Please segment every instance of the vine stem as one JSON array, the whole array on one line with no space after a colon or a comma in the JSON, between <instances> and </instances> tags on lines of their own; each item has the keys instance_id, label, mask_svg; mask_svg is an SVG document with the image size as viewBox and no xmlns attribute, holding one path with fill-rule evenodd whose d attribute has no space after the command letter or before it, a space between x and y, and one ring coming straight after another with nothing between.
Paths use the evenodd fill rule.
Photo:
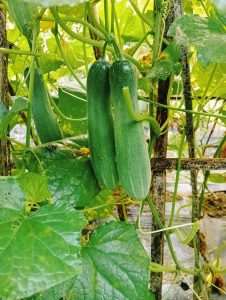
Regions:
<instances>
[{"instance_id":1,"label":"vine stem","mask_svg":"<svg viewBox=\"0 0 226 300\"><path fill-rule=\"evenodd\" d=\"M115 14L115 0L111 0L111 33L114 33L114 28Z\"/></svg>"},{"instance_id":2,"label":"vine stem","mask_svg":"<svg viewBox=\"0 0 226 300\"><path fill-rule=\"evenodd\" d=\"M0 47L0 53L7 54L21 55L30 56L38 57L42 55L39 53L34 52L30 51L15 50L13 49L4 48Z\"/></svg>"},{"instance_id":3,"label":"vine stem","mask_svg":"<svg viewBox=\"0 0 226 300\"><path fill-rule=\"evenodd\" d=\"M50 10L53 16L57 22L65 32L66 32L72 37L84 43L97 47L102 49L104 46L104 42L97 41L80 35L71 30L60 17L56 10L54 8L50 8ZM123 57L124 57L130 61L142 72L143 72L143 70L142 66L138 63L136 59L124 52L122 52ZM114 47L108 46L105 48L113 54L115 53Z\"/></svg>"},{"instance_id":4,"label":"vine stem","mask_svg":"<svg viewBox=\"0 0 226 300\"><path fill-rule=\"evenodd\" d=\"M159 216L155 206L149 194L147 197L147 200L150 208L153 215L154 220L155 220L158 225L160 229L165 229L163 224ZM168 244L171 255L173 259L178 270L182 269L181 268L180 264L178 260L174 249L168 232L166 231L164 231Z\"/></svg>"},{"instance_id":5,"label":"vine stem","mask_svg":"<svg viewBox=\"0 0 226 300\"><path fill-rule=\"evenodd\" d=\"M82 47L83 45L83 49L84 59L85 65L86 77L88 73L88 65L87 54L86 43L83 42ZM85 37L87 32L87 26L83 26L83 37ZM85 5L85 7L84 18L87 19L87 9Z\"/></svg>"},{"instance_id":6,"label":"vine stem","mask_svg":"<svg viewBox=\"0 0 226 300\"><path fill-rule=\"evenodd\" d=\"M29 73L30 73L29 84L29 91L28 95L29 101L28 105L27 118L26 138L26 144L25 151L30 148L30 135L32 116L32 102L33 96L34 82L35 62L35 57L32 57L31 62ZM33 33L32 48L32 52L35 52L36 50L36 46L39 29L39 19L36 19L34 24Z\"/></svg>"},{"instance_id":7,"label":"vine stem","mask_svg":"<svg viewBox=\"0 0 226 300\"><path fill-rule=\"evenodd\" d=\"M136 13L142 20L144 23L145 23L153 30L152 24L149 20L149 19L145 17L139 9L136 4L133 0L129 0L130 3L132 7Z\"/></svg>"},{"instance_id":8,"label":"vine stem","mask_svg":"<svg viewBox=\"0 0 226 300\"><path fill-rule=\"evenodd\" d=\"M224 115L219 115L203 112L193 111L195 110L183 109L178 107L174 107L172 106L159 103L156 103L156 102L143 97L139 96L139 99L146 102L153 104L156 106L164 108L167 108L171 110L179 111L188 113L197 115L201 115L213 117L224 119L226 120L226 116Z\"/></svg>"},{"instance_id":9,"label":"vine stem","mask_svg":"<svg viewBox=\"0 0 226 300\"><path fill-rule=\"evenodd\" d=\"M104 0L104 10L105 24L105 28L107 33L109 33L109 22L108 7L108 0Z\"/></svg>"},{"instance_id":10,"label":"vine stem","mask_svg":"<svg viewBox=\"0 0 226 300\"><path fill-rule=\"evenodd\" d=\"M179 183L180 173L181 166L181 162L183 151L185 139L186 133L184 129L182 135L179 149L178 158L176 174L175 184L174 188L173 199L172 204L170 217L168 227L172 226L172 225L174 222L175 211L176 201L177 192Z\"/></svg>"},{"instance_id":11,"label":"vine stem","mask_svg":"<svg viewBox=\"0 0 226 300\"><path fill-rule=\"evenodd\" d=\"M207 95L208 91L214 76L219 64L215 64L210 76L208 82L204 91L202 97L200 101L200 103L197 109L198 111L202 109L204 108L202 107L204 107L206 103L205 99ZM197 120L196 125L194 130L196 131L199 127L200 121L200 117L197 117Z\"/></svg>"},{"instance_id":12,"label":"vine stem","mask_svg":"<svg viewBox=\"0 0 226 300\"><path fill-rule=\"evenodd\" d=\"M60 42L58 35L57 27L56 26L56 31L54 33L55 38L58 48L63 59L68 68L75 79L79 84L83 90L86 90L86 87L79 78L74 71L66 56L67 55L65 55Z\"/></svg>"},{"instance_id":13,"label":"vine stem","mask_svg":"<svg viewBox=\"0 0 226 300\"><path fill-rule=\"evenodd\" d=\"M88 14L90 17L92 21L95 26L94 28L96 28L100 31L101 31L103 35L104 35L107 40L108 37L108 33L105 29L105 28L101 26L99 22L97 20L95 14L94 16L94 12L90 3L86 3L87 10Z\"/></svg>"},{"instance_id":14,"label":"vine stem","mask_svg":"<svg viewBox=\"0 0 226 300\"><path fill-rule=\"evenodd\" d=\"M62 112L58 107L52 98L53 97L49 97L51 103L54 108L55 111L58 116L63 119L68 121L72 121L76 122L75 121L79 122L87 120L87 117L76 119L65 116Z\"/></svg>"}]
</instances>

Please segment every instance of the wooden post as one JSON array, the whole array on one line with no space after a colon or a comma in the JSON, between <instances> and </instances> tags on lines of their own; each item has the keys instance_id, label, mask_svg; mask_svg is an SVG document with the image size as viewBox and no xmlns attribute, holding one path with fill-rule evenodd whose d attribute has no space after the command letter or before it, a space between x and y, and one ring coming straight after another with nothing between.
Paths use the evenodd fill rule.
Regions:
<instances>
[{"instance_id":1,"label":"wooden post","mask_svg":"<svg viewBox=\"0 0 226 300\"><path fill-rule=\"evenodd\" d=\"M165 213L166 191L166 169L158 170L153 170L152 185L152 197L159 216L163 224L165 223ZM158 233L152 234L151 245L151 260L156 263L163 264L164 252L164 233ZM154 151L155 158L160 159L166 159L168 136L168 132L166 128L164 133L157 139ZM156 300L162 299L162 273L151 272L150 277L150 283L151 291L155 293ZM164 81L159 79L158 86L158 103L162 104L167 105L167 97L170 85L170 76ZM168 109L160 107L158 106L156 116L157 114L157 121L161 127L166 121L168 117ZM167 32L170 26L174 19L173 9L171 7L166 21L164 34L164 38L167 38ZM158 230L159 228L155 220L152 220L152 231ZM165 45L162 49L164 50Z\"/></svg>"},{"instance_id":2,"label":"wooden post","mask_svg":"<svg viewBox=\"0 0 226 300\"><path fill-rule=\"evenodd\" d=\"M7 55L5 54L0 54L0 100L7 108L9 107L8 86L7 62ZM5 139L1 139L0 142L0 174L5 176L10 174L11 163L10 160L10 146L9 142ZM4 11L0 9L0 47L7 48L6 23L6 15Z\"/></svg>"}]
</instances>

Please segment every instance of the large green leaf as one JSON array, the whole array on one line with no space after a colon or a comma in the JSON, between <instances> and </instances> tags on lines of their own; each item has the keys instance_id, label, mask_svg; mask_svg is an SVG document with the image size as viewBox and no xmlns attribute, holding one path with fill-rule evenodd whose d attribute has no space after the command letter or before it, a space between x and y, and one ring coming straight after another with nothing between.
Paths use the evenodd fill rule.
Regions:
<instances>
[{"instance_id":1,"label":"large green leaf","mask_svg":"<svg viewBox=\"0 0 226 300\"><path fill-rule=\"evenodd\" d=\"M0 296L10 299L20 299L31 295L37 292L51 287L73 277L81 271L81 259L79 258L81 230L86 223L84 216L77 211L64 205L45 205L35 213L28 215L24 214L23 201L24 195L17 182L12 179L8 180L0 181L0 263L1 267L0 278Z\"/></svg>"},{"instance_id":2,"label":"large green leaf","mask_svg":"<svg viewBox=\"0 0 226 300\"><path fill-rule=\"evenodd\" d=\"M59 6L68 5L70 6L75 5L81 3L87 2L90 0L24 0L21 2L27 2L36 4L40 6L44 7Z\"/></svg>"},{"instance_id":3,"label":"large green leaf","mask_svg":"<svg viewBox=\"0 0 226 300\"><path fill-rule=\"evenodd\" d=\"M75 285L75 290L78 300L93 300L106 299L111 300L115 299L119 300L123 299L132 300L141 300L154 299L153 295L148 290L149 259L140 242L133 226L128 224L122 223L111 222L100 226L92 236L88 245L82 249L83 265L83 273L77 277Z\"/></svg>"},{"instance_id":4,"label":"large green leaf","mask_svg":"<svg viewBox=\"0 0 226 300\"><path fill-rule=\"evenodd\" d=\"M68 117L76 119L82 118L86 117L87 111L86 98L86 94L80 91L66 88L62 88L60 89L59 90L59 107L62 112ZM67 121L63 120L61 125L65 135L72 136L78 135L82 134L87 133L87 121Z\"/></svg>"},{"instance_id":5,"label":"large green leaf","mask_svg":"<svg viewBox=\"0 0 226 300\"><path fill-rule=\"evenodd\" d=\"M199 16L191 15L185 15L185 16L178 18L171 26L168 32L168 36L173 36L179 44L187 46L194 46L198 49L197 56L202 64L206 65L212 63L226 63L226 53L224 50L226 46L226 32L221 22L215 19L208 18L204 18Z\"/></svg>"},{"instance_id":6,"label":"large green leaf","mask_svg":"<svg viewBox=\"0 0 226 300\"><path fill-rule=\"evenodd\" d=\"M99 187L92 168L90 161L87 157L76 157L76 152L72 150L68 149L60 149L56 150L53 146L53 148L42 148L37 150L36 153L40 159L43 163L46 174L49 178L49 189L52 195L52 199L56 202L66 202L73 206L80 207L84 206L97 195L99 191ZM34 162L33 156L30 165L30 170L34 169Z\"/></svg>"}]
</instances>

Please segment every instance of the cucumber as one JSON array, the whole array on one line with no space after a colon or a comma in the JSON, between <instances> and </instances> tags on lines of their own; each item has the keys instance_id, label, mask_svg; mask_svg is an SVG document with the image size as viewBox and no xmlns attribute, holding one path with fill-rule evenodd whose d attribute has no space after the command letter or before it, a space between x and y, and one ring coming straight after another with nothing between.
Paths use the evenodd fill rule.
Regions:
<instances>
[{"instance_id":1,"label":"cucumber","mask_svg":"<svg viewBox=\"0 0 226 300\"><path fill-rule=\"evenodd\" d=\"M49 99L49 95L40 68L36 67L34 75L34 83L32 103L32 113L37 133L41 142L42 143L46 143L62 139L63 137L60 127L53 112ZM28 69L24 71L26 79L28 73ZM29 75L26 81L28 88L29 86Z\"/></svg>"},{"instance_id":2,"label":"cucumber","mask_svg":"<svg viewBox=\"0 0 226 300\"><path fill-rule=\"evenodd\" d=\"M140 113L137 95L137 82L135 70L127 60L121 59L114 62L110 68L109 77L111 92L111 96L114 112L114 129L115 137L116 159L119 178L119 182L130 197L140 200L145 198L149 191L151 183L151 169L148 151L148 146L145 140L143 123L132 120L129 114L123 98L123 87L128 87L133 106L134 111L139 114Z\"/></svg>"},{"instance_id":3,"label":"cucumber","mask_svg":"<svg viewBox=\"0 0 226 300\"><path fill-rule=\"evenodd\" d=\"M117 168L115 160L115 153L114 134L113 123L110 99L109 72L109 64L104 58L93 63L88 73L87 80L87 102L88 124L88 132L91 160L95 174L99 182L100 186L110 189L116 188L118 184L118 177Z\"/></svg>"},{"instance_id":4,"label":"cucumber","mask_svg":"<svg viewBox=\"0 0 226 300\"><path fill-rule=\"evenodd\" d=\"M27 39L30 40L32 39L32 32L34 19L38 12L37 5L19 0L9 0L7 1L10 15L13 19L15 23L18 28Z\"/></svg>"}]
</instances>

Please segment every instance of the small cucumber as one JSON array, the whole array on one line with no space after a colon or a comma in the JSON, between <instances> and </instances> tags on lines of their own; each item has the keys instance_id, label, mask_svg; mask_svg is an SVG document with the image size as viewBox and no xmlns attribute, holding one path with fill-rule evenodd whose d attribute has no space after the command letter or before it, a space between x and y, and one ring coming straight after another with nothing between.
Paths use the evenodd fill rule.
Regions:
<instances>
[{"instance_id":1,"label":"small cucumber","mask_svg":"<svg viewBox=\"0 0 226 300\"><path fill-rule=\"evenodd\" d=\"M87 82L87 95L88 127L88 131L91 159L91 160L95 174L101 186L106 188L113 189L118 186L118 176L115 158L115 152L114 135L112 115L110 99L109 72L109 64L104 58L93 63L88 73Z\"/></svg>"},{"instance_id":2,"label":"small cucumber","mask_svg":"<svg viewBox=\"0 0 226 300\"><path fill-rule=\"evenodd\" d=\"M149 191L151 182L151 170L148 152L148 146L145 140L144 131L142 122L137 122L131 119L123 97L123 87L129 87L130 96L132 101L133 109L136 113L140 113L137 95L137 82L135 70L127 60L116 60L110 68L109 76L112 100L114 112L114 129L115 137L116 157L117 167L119 175L119 182L127 193L132 197L136 199L144 199L147 195Z\"/></svg>"},{"instance_id":3,"label":"small cucumber","mask_svg":"<svg viewBox=\"0 0 226 300\"><path fill-rule=\"evenodd\" d=\"M35 69L34 80L33 96L32 101L32 113L36 129L41 143L46 143L62 139L63 137L60 127L58 123L55 115L50 104L49 95L40 68L36 67ZM27 77L28 69L25 69L25 77ZM29 85L29 75L26 81L28 87Z\"/></svg>"}]
</instances>

